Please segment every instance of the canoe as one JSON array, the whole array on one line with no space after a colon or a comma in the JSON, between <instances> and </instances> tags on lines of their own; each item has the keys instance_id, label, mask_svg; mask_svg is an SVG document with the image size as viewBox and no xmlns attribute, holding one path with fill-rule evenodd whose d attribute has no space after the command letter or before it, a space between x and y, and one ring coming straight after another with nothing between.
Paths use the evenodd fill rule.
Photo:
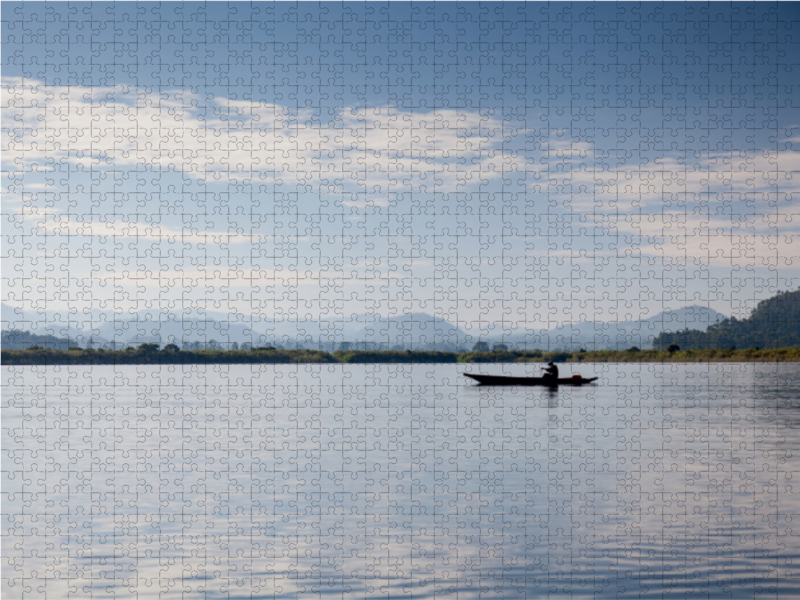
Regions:
<instances>
[{"instance_id":1,"label":"canoe","mask_svg":"<svg viewBox=\"0 0 800 600\"><path fill-rule=\"evenodd\" d=\"M472 379L483 385L507 385L530 386L538 385L545 386L569 385L574 386L578 386L591 383L599 379L598 377L586 378L560 378L554 381L550 379L546 379L539 377L522 377L500 376L464 373L462 374Z\"/></svg>"}]
</instances>

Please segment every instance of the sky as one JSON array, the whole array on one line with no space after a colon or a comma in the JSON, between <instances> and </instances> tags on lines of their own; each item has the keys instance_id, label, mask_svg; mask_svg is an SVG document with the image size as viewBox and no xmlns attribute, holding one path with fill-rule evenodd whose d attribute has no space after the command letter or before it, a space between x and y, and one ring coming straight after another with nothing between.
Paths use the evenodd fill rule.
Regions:
<instances>
[{"instance_id":1,"label":"sky","mask_svg":"<svg viewBox=\"0 0 800 600\"><path fill-rule=\"evenodd\" d=\"M339 319L358 314L432 313L464 328L488 322L535 328L570 322L635 320L695 303L742 318L761 300L800 284L800 3L368 3L3 3L2 8L2 301L18 308L88 315L152 310L188 315L205 311L278 320Z\"/></svg>"}]
</instances>

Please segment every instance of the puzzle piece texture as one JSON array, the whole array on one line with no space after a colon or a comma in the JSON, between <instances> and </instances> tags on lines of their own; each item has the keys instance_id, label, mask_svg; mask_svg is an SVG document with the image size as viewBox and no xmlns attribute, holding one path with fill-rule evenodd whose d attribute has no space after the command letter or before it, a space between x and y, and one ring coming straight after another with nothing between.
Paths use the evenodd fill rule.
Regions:
<instances>
[{"instance_id":1,"label":"puzzle piece texture","mask_svg":"<svg viewBox=\"0 0 800 600\"><path fill-rule=\"evenodd\" d=\"M166 3L2 2L2 349L50 359L2 366L2 598L619 597L800 597L797 472L799 363L739 362L737 350L800 345L796 290L800 285L800 15L797 3ZM560 363L560 377L599 377L590 386L473 386L463 372L538 378L550 358ZM638 360L651 347L681 356L685 363ZM606 351L625 351L625 363L585 361ZM358 351L385 364L347 363ZM720 362L693 362L709 348ZM479 364L452 364L472 351Z\"/></svg>"}]
</instances>

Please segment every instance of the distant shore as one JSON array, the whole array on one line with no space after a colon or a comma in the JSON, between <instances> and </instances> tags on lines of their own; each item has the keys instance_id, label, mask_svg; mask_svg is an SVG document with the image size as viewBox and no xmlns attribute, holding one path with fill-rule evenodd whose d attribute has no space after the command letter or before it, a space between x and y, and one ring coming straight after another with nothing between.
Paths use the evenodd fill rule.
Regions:
<instances>
[{"instance_id":1,"label":"distant shore","mask_svg":"<svg viewBox=\"0 0 800 600\"><path fill-rule=\"evenodd\" d=\"M357 363L386 364L419 363L546 363L550 361L559 363L658 363L737 362L800 362L800 347L769 349L688 350L684 351L650 350L633 349L617 351L610 350L569 352L517 351L472 352L464 353L425 351L339 351L332 353L315 350L292 350L269 348L227 351L210 350L188 351L169 349L160 350L150 347L114 351L87 349L59 350L38 348L23 350L2 350L0 364L8 366L43 365L161 364L353 364Z\"/></svg>"}]
</instances>

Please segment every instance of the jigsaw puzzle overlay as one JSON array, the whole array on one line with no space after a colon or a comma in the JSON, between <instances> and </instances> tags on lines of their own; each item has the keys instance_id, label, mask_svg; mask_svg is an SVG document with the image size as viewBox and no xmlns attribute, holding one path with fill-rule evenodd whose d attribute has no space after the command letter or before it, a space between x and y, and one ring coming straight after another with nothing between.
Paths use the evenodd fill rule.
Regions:
<instances>
[{"instance_id":1,"label":"jigsaw puzzle overlay","mask_svg":"<svg viewBox=\"0 0 800 600\"><path fill-rule=\"evenodd\" d=\"M798 4L282 3L2 3L2 349L41 349L41 364L2 367L2 594L4 598L170 597L612 597L641 594L716 597L800 596L792 522L800 513L795 490L800 372L794 363L560 364L560 377L599 377L588 385L536 387L473 386L463 372L539 378L543 359L594 351L660 348L685 329L727 332L770 308L769 335L793 346L800 258L800 56ZM354 350L408 361L515 350L518 364L344 364ZM98 357L95 364L51 364L58 355ZM265 356L291 356L296 364L265 364Z\"/></svg>"}]
</instances>

